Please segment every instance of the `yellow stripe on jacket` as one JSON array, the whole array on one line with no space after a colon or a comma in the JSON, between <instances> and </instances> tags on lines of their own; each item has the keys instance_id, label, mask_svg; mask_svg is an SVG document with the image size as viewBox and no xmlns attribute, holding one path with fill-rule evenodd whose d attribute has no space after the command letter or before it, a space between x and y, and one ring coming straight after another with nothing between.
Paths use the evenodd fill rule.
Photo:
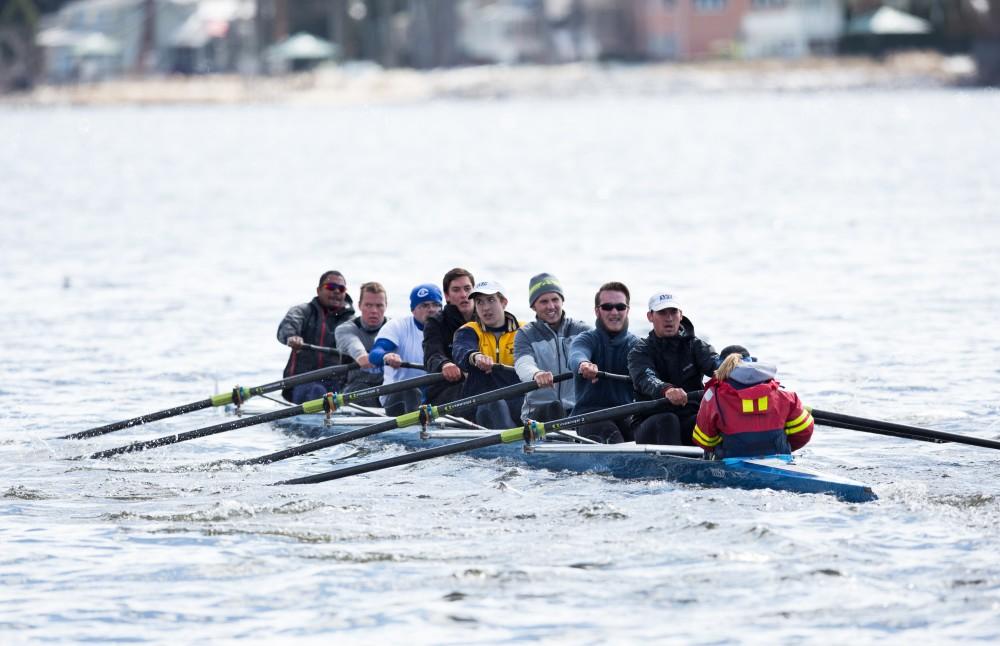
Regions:
<instances>
[{"instance_id":1,"label":"yellow stripe on jacket","mask_svg":"<svg viewBox=\"0 0 1000 646\"><path fill-rule=\"evenodd\" d=\"M791 435L805 430L813 425L813 418L808 410L803 410L802 414L790 421L786 422L785 427L785 431L786 435Z\"/></svg>"}]
</instances>

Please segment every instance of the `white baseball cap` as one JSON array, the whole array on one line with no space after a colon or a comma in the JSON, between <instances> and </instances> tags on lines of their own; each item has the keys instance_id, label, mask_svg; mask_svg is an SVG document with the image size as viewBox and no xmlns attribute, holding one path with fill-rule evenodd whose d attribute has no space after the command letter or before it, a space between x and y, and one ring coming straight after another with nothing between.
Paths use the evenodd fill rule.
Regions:
<instances>
[{"instance_id":1,"label":"white baseball cap","mask_svg":"<svg viewBox=\"0 0 1000 646\"><path fill-rule=\"evenodd\" d=\"M486 281L477 282L469 296L474 297L478 294L486 295L499 294L504 297L506 290L499 282L486 280Z\"/></svg>"},{"instance_id":2,"label":"white baseball cap","mask_svg":"<svg viewBox=\"0 0 1000 646\"><path fill-rule=\"evenodd\" d=\"M648 311L653 312L669 308L675 308L679 310L683 310L678 298L675 294L663 292L652 295L648 302Z\"/></svg>"}]
</instances>

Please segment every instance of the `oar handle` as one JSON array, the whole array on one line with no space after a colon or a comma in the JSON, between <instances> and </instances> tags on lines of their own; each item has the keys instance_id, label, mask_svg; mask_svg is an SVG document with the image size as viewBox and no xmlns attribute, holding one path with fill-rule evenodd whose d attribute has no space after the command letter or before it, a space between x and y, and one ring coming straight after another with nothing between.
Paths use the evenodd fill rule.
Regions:
<instances>
[{"instance_id":1,"label":"oar handle","mask_svg":"<svg viewBox=\"0 0 1000 646\"><path fill-rule=\"evenodd\" d=\"M302 348L311 350L319 353L331 355L337 355L337 356L350 358L342 351L336 348L306 343L301 344Z\"/></svg>"},{"instance_id":2,"label":"oar handle","mask_svg":"<svg viewBox=\"0 0 1000 646\"><path fill-rule=\"evenodd\" d=\"M331 355L336 355L345 358L350 358L343 352L336 348L304 343L302 347L318 352ZM423 365L405 361L400 364L400 368L405 368L425 370ZM356 369L357 365L353 363L353 359L351 359L352 363L351 367Z\"/></svg>"},{"instance_id":3,"label":"oar handle","mask_svg":"<svg viewBox=\"0 0 1000 646\"><path fill-rule=\"evenodd\" d=\"M278 381L267 384L257 387L248 389L250 395L257 395L293 387L298 385L315 381L322 381L328 377L359 368L353 361L351 363L341 364L322 368L291 376ZM225 395L230 393L221 393Z\"/></svg>"},{"instance_id":4,"label":"oar handle","mask_svg":"<svg viewBox=\"0 0 1000 646\"><path fill-rule=\"evenodd\" d=\"M603 371L597 370L597 376L601 378L618 381L627 382L631 382L632 380L630 376Z\"/></svg>"}]
</instances>

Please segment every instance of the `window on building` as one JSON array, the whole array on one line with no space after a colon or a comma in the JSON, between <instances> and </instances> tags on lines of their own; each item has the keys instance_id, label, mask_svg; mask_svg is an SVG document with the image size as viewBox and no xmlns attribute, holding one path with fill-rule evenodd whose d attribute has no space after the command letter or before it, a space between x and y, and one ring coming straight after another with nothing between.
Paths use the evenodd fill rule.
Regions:
<instances>
[{"instance_id":1,"label":"window on building","mask_svg":"<svg viewBox=\"0 0 1000 646\"><path fill-rule=\"evenodd\" d=\"M725 10L728 0L694 0L694 6L696 11L703 12L720 12Z\"/></svg>"},{"instance_id":2,"label":"window on building","mask_svg":"<svg viewBox=\"0 0 1000 646\"><path fill-rule=\"evenodd\" d=\"M751 0L751 7L754 9L767 9L782 8L787 6L787 0Z\"/></svg>"}]
</instances>

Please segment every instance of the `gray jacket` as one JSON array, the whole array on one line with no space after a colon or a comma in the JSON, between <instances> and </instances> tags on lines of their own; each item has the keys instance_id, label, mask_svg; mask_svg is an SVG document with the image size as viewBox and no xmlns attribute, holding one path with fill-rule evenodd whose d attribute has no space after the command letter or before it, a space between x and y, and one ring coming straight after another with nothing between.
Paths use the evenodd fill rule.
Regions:
<instances>
[{"instance_id":1,"label":"gray jacket","mask_svg":"<svg viewBox=\"0 0 1000 646\"><path fill-rule=\"evenodd\" d=\"M548 371L554 374L571 371L569 364L569 350L573 337L592 328L581 321L569 318L564 314L557 330L553 330L547 323L537 320L520 328L515 336L514 345L515 369L520 380L524 382L532 380L536 372ZM556 383L552 388L542 388L527 394L522 409L522 417L528 416L531 408L537 404L560 401L567 412L573 409L575 401L573 380Z\"/></svg>"},{"instance_id":2,"label":"gray jacket","mask_svg":"<svg viewBox=\"0 0 1000 646\"><path fill-rule=\"evenodd\" d=\"M335 330L335 336L338 348L353 359L357 359L370 351L378 334L382 327L389 319L385 317L381 325L373 329L365 328L361 322L361 317L357 316L353 319L339 325ZM344 392L349 392L383 384L383 371L379 368L371 369L356 369L349 372Z\"/></svg>"}]
</instances>

